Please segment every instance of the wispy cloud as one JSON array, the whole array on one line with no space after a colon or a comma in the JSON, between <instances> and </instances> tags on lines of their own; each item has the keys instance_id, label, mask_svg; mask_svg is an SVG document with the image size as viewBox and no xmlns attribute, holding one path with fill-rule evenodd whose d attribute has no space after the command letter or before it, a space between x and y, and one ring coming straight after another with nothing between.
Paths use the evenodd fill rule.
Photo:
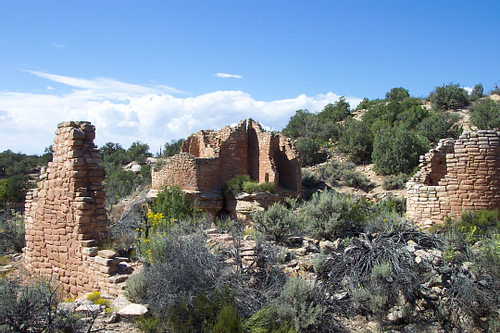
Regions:
<instances>
[{"instance_id":1,"label":"wispy cloud","mask_svg":"<svg viewBox=\"0 0 500 333\"><path fill-rule=\"evenodd\" d=\"M197 96L176 97L165 90L179 91L174 88L161 86L149 87L121 82L114 79L88 79L76 78L34 71L30 71L34 75L71 86L73 91L60 95L55 95L51 92L35 93L0 92L0 104L2 108L0 115L0 151L7 149L29 153L42 153L44 148L52 143L57 123L66 120L89 120L96 126L96 144L100 146L107 142L120 142L125 148L138 139L148 143L154 153L165 143L173 139L182 138L200 129L217 129L225 125L236 123L241 119L252 118L273 129L279 130L287 124L290 118L298 109L321 110L326 104L338 101L340 96L333 93L321 94L314 96L301 95L294 98L267 102L255 100L248 94L241 91L217 91ZM348 97L347 101L353 106L357 105L362 99Z\"/></svg>"},{"instance_id":2,"label":"wispy cloud","mask_svg":"<svg viewBox=\"0 0 500 333\"><path fill-rule=\"evenodd\" d=\"M236 78L240 79L243 77L240 75L228 74L222 73L218 73L214 75L214 76L222 78Z\"/></svg>"},{"instance_id":3,"label":"wispy cloud","mask_svg":"<svg viewBox=\"0 0 500 333\"><path fill-rule=\"evenodd\" d=\"M54 90L54 88L50 86L47 86L47 90Z\"/></svg>"},{"instance_id":4,"label":"wispy cloud","mask_svg":"<svg viewBox=\"0 0 500 333\"><path fill-rule=\"evenodd\" d=\"M121 82L117 80L109 78L95 78L90 80L81 78L76 78L59 75L51 74L39 71L26 70L27 72L46 79L71 86L75 88L84 89L96 94L101 95L102 98L108 98L112 96L112 98L120 100L129 100L129 96L140 96L146 94L156 94L167 93L172 94L185 93L172 87L161 85L153 87L149 87Z\"/></svg>"},{"instance_id":5,"label":"wispy cloud","mask_svg":"<svg viewBox=\"0 0 500 333\"><path fill-rule=\"evenodd\" d=\"M66 45L62 44L52 43L51 45L57 48L61 49L66 47Z\"/></svg>"}]
</instances>

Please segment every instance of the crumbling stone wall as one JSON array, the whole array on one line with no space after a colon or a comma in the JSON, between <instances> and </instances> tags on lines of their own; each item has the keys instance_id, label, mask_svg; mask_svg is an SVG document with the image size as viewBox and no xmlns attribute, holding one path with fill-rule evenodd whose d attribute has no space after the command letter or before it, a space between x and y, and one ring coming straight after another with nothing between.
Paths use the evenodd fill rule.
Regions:
<instances>
[{"instance_id":1,"label":"crumbling stone wall","mask_svg":"<svg viewBox=\"0 0 500 333\"><path fill-rule=\"evenodd\" d=\"M220 160L214 157L208 158L197 158L188 153L182 152L174 156L166 159L163 166L158 169L154 169L152 173L152 187L155 189L161 189L166 185L179 184L185 191L202 191L209 190L215 184L220 184Z\"/></svg>"},{"instance_id":2,"label":"crumbling stone wall","mask_svg":"<svg viewBox=\"0 0 500 333\"><path fill-rule=\"evenodd\" d=\"M442 223L447 215L458 215L463 209L474 210L500 208L500 132L492 131L480 131L476 132L464 132L458 140L448 139L441 140L437 147L421 158L420 170L407 184L407 214L416 221L425 224Z\"/></svg>"},{"instance_id":3,"label":"crumbling stone wall","mask_svg":"<svg viewBox=\"0 0 500 333\"><path fill-rule=\"evenodd\" d=\"M161 190L166 185L176 184L186 191L191 198L197 199L203 209L211 216L215 216L223 207L222 195L221 190L225 182L237 175L248 175L259 183L268 182L275 182L277 186L277 192L285 196L297 196L301 194L301 167L298 154L292 141L281 134L264 131L258 122L249 119L240 121L236 127L225 126L220 131L206 130L201 130L189 136L184 142L181 148L181 153L164 161L164 166L152 169L152 189L156 191Z\"/></svg>"},{"instance_id":4,"label":"crumbling stone wall","mask_svg":"<svg viewBox=\"0 0 500 333\"><path fill-rule=\"evenodd\" d=\"M119 265L125 258L119 259L110 251L98 251L97 245L100 239L107 236L107 218L105 208L105 194L103 184L103 173L99 166L100 154L93 142L95 135L95 128L89 122L81 121L60 122L56 131L53 160L41 173L37 188L29 192L26 198L25 217L26 241L25 260L28 270L33 274L54 279L61 282L63 290L73 295L78 295L86 292L100 290L115 294L119 288L114 284L124 281L124 277L114 276L120 269Z\"/></svg>"},{"instance_id":5,"label":"crumbling stone wall","mask_svg":"<svg viewBox=\"0 0 500 333\"><path fill-rule=\"evenodd\" d=\"M249 153L248 156L249 174L252 179L256 180L260 183L267 182L275 182L280 188L280 192L286 192L291 196L300 194L301 190L301 168L298 162L298 155L295 146L291 140L280 133L267 132L263 130L260 124L250 119L248 125L248 135L249 139L248 148Z\"/></svg>"}]
</instances>

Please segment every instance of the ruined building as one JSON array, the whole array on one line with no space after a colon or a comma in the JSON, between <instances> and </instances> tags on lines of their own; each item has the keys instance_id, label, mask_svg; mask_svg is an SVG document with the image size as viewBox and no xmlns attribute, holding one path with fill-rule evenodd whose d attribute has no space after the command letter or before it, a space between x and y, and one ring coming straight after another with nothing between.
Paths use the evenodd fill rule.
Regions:
<instances>
[{"instance_id":1,"label":"ruined building","mask_svg":"<svg viewBox=\"0 0 500 333\"><path fill-rule=\"evenodd\" d=\"M128 277L129 270L124 258L116 258L113 251L98 251L97 244L102 237L106 237L108 222L104 205L105 201L105 194L103 186L103 173L99 166L100 154L93 142L96 130L89 122L75 121L59 123L54 142L54 155L46 170L42 170L37 188L29 192L26 199L25 220L26 240L25 259L26 267L32 274L61 281L62 289L74 296L88 292L99 290L116 295L122 287L121 283Z\"/></svg>"},{"instance_id":2,"label":"ruined building","mask_svg":"<svg viewBox=\"0 0 500 333\"><path fill-rule=\"evenodd\" d=\"M234 127L226 126L218 131L208 130L202 130L191 135L184 141L180 153L164 161L164 167L152 169L152 189L158 191L163 189L165 185L179 185L189 197L197 200L199 208L205 211L206 215L212 219L223 211L235 215L235 206L223 198L222 191L225 182L237 175L248 175L259 183L268 182L275 182L277 186L277 193L282 196L288 196L295 197L301 195L301 164L293 142L282 134L264 131L258 122L249 119L240 121L238 125Z\"/></svg>"},{"instance_id":3,"label":"ruined building","mask_svg":"<svg viewBox=\"0 0 500 333\"><path fill-rule=\"evenodd\" d=\"M447 216L459 215L463 209L474 210L500 208L500 132L494 131L480 131L476 132L464 132L458 140L448 139L441 140L437 147L421 158L420 170L407 184L407 214L418 222L424 224L442 223Z\"/></svg>"},{"instance_id":4,"label":"ruined building","mask_svg":"<svg viewBox=\"0 0 500 333\"><path fill-rule=\"evenodd\" d=\"M105 207L105 194L103 184L103 172L99 166L100 154L94 143L95 129L88 121L69 121L60 123L56 131L53 160L41 173L37 188L27 193L25 211L25 225L26 235L25 264L30 273L59 281L64 291L74 296L97 290L114 295L119 295L131 271L127 258L118 258L113 251L101 250L97 247L101 240L107 236L108 222ZM234 128L227 126L218 131L200 131L192 135L184 142L181 153L167 160L164 169L153 171L153 188L162 189L165 184L177 184L200 203L200 207L213 217L227 206L228 212L235 208L222 197L221 189L226 181L240 174L249 175L260 182L277 182L279 195L296 196L301 193L301 170L296 151L291 141L282 135L263 131L259 124L249 120L248 127L244 120ZM282 196L269 194L271 201L279 200Z\"/></svg>"}]
</instances>

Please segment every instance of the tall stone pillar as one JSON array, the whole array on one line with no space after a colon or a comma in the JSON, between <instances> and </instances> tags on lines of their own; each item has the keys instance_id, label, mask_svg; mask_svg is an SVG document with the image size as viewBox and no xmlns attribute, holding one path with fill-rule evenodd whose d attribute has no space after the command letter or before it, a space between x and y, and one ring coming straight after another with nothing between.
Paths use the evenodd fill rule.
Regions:
<instances>
[{"instance_id":1,"label":"tall stone pillar","mask_svg":"<svg viewBox=\"0 0 500 333\"><path fill-rule=\"evenodd\" d=\"M25 216L26 242L25 256L27 269L33 274L51 278L61 281L64 290L76 295L98 287L93 279L94 273L90 271L86 263L89 253L107 233L107 218L105 208L105 194L103 186L103 173L99 166L100 154L93 142L95 135L95 127L86 121L67 121L59 124L54 141L54 153L53 160L41 173L37 188L27 194Z\"/></svg>"}]
</instances>

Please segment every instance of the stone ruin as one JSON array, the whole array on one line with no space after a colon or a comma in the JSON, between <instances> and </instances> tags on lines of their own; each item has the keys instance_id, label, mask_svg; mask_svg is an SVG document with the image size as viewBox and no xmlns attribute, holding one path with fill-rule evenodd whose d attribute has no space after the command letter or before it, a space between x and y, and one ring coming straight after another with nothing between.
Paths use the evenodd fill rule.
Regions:
<instances>
[{"instance_id":1,"label":"stone ruin","mask_svg":"<svg viewBox=\"0 0 500 333\"><path fill-rule=\"evenodd\" d=\"M103 171L99 166L100 154L94 143L95 129L88 121L67 121L57 125L53 159L42 171L36 188L27 193L25 208L25 225L26 235L25 264L31 274L52 279L61 283L62 290L74 296L98 290L113 295L119 295L124 287L124 282L133 271L126 258L120 258L111 250L99 250L98 245L108 234L108 221L106 213ZM260 182L276 182L278 195L269 194L268 201L277 201L285 196L298 196L301 192L301 173L298 155L291 140L282 135L264 131L259 124L250 119L247 126L246 121L242 121L234 128L227 126L218 131L200 131L190 136L183 144L181 153L167 160L164 169L152 171L153 182L152 187L158 190L167 184L175 183L201 203L201 208L213 216L225 208L236 210L238 199L233 204L223 201L221 189L225 182L237 175L249 175ZM250 200L262 205L261 198L250 196Z\"/></svg>"},{"instance_id":2,"label":"stone ruin","mask_svg":"<svg viewBox=\"0 0 500 333\"><path fill-rule=\"evenodd\" d=\"M259 123L249 119L240 121L238 125L234 127L226 126L218 131L208 130L201 130L191 135L183 142L180 153L163 161L163 168L152 168L152 191L161 191L165 185L178 185L192 200L197 202L197 207L204 211L207 218L212 220L224 214L246 218L255 206L264 209L273 202L280 201L285 197L295 197L300 196L302 191L301 164L293 142L282 134L264 131ZM277 184L276 194L245 195L234 198L224 198L222 189L226 181L230 180L237 175L249 175L251 179L260 182L273 182Z\"/></svg>"},{"instance_id":3,"label":"stone ruin","mask_svg":"<svg viewBox=\"0 0 500 333\"><path fill-rule=\"evenodd\" d=\"M420 223L426 225L437 224L442 224L447 216L452 216L460 214L462 210L475 210L500 208L500 132L494 131L479 131L477 132L464 132L458 140L448 139L441 140L436 148L431 150L425 156L421 156L420 165L421 170L407 183L407 215Z\"/></svg>"},{"instance_id":4,"label":"stone ruin","mask_svg":"<svg viewBox=\"0 0 500 333\"><path fill-rule=\"evenodd\" d=\"M123 287L123 283L131 271L126 258L117 258L115 252L106 250L100 251L97 246L100 240L107 236L108 222L105 207L105 194L103 184L103 172L99 166L100 154L93 142L95 135L95 128L89 122L81 121L60 122L56 131L53 160L41 173L37 188L27 193L25 209L25 222L26 238L25 259L26 267L30 273L52 279L61 282L63 290L75 296L88 292L100 290L116 296Z\"/></svg>"},{"instance_id":5,"label":"stone ruin","mask_svg":"<svg viewBox=\"0 0 500 333\"><path fill-rule=\"evenodd\" d=\"M25 259L26 267L32 274L54 279L61 283L63 290L74 296L98 290L114 295L119 295L131 270L126 258L117 257L113 251L101 250L96 246L107 236L108 224L105 207L105 194L103 184L103 172L99 166L100 154L94 143L95 129L89 122L81 121L59 123L56 133L53 161L42 171L36 188L28 193L26 198L25 221L26 238ZM220 131L202 130L192 135L182 144L181 153L165 160L164 167L152 170L152 188L159 191L166 185L176 184L200 203L200 207L212 218L225 211L235 215L242 198L225 199L221 191L225 182L237 175L248 175L259 182L276 182L278 194L262 204L262 197L248 196L244 202L263 206L287 196L299 196L301 192L301 178L300 161L292 141L280 134L264 131L259 124L250 119L242 121L235 127L225 126ZM443 223L446 216L459 214L463 209L489 209L500 208L500 132L492 131L463 132L458 140L448 139L441 140L437 147L421 158L420 170L407 184L407 214L416 221L425 224Z\"/></svg>"}]
</instances>

